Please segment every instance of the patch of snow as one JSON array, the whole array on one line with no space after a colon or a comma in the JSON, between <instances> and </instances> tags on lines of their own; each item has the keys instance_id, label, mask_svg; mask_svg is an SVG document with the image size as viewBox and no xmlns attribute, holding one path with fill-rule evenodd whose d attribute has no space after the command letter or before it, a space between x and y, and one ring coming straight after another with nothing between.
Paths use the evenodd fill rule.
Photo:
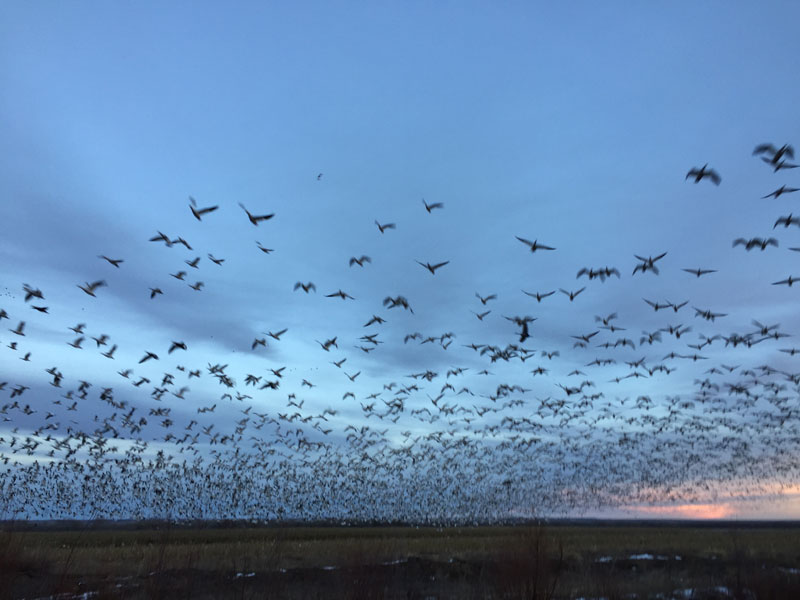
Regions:
<instances>
[{"instance_id":1,"label":"patch of snow","mask_svg":"<svg viewBox=\"0 0 800 600\"><path fill-rule=\"evenodd\" d=\"M780 567L779 570L786 573L791 574L800 574L800 569L794 568L788 568Z\"/></svg>"},{"instance_id":2,"label":"patch of snow","mask_svg":"<svg viewBox=\"0 0 800 600\"><path fill-rule=\"evenodd\" d=\"M246 573L239 572L233 577L235 578L233 579L254 577L257 574L254 572Z\"/></svg>"},{"instance_id":3,"label":"patch of snow","mask_svg":"<svg viewBox=\"0 0 800 600\"><path fill-rule=\"evenodd\" d=\"M77 594L63 593L44 597L40 597L33 600L89 600L95 596L96 596L100 593L96 591L88 591L83 593Z\"/></svg>"}]
</instances>

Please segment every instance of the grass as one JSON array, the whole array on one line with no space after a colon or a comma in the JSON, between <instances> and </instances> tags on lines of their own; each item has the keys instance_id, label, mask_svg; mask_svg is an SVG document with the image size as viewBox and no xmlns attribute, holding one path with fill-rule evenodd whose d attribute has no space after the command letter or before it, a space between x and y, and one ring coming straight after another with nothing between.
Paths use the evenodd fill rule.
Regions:
<instances>
[{"instance_id":1,"label":"grass","mask_svg":"<svg viewBox=\"0 0 800 600\"><path fill-rule=\"evenodd\" d=\"M628 593L644 597L677 589L725 587L746 596L745 590L758 591L757 597L800 597L800 527L718 528L667 525L659 526L614 525L581 526L557 524L546 526L424 528L406 527L320 527L178 528L164 525L148 530L86 529L71 531L0 531L0 598L19 598L96 591L113 598L308 597L407 597L427 593L433 598L523 598L622 597ZM668 557L664 560L631 559L632 555L645 554Z\"/></svg>"}]
</instances>

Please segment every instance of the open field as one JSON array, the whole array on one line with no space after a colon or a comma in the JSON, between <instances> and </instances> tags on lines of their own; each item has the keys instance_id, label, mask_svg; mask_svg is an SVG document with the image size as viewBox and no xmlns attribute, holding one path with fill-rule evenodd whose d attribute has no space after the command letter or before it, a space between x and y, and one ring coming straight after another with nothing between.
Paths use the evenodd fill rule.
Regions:
<instances>
[{"instance_id":1,"label":"open field","mask_svg":"<svg viewBox=\"0 0 800 600\"><path fill-rule=\"evenodd\" d=\"M642 524L618 523L563 523L499 527L424 528L409 527L185 527L154 523L146 529L87 526L34 529L7 526L0 536L0 598L401 598L750 598L800 598L800 525L733 523L713 526L686 523Z\"/></svg>"}]
</instances>

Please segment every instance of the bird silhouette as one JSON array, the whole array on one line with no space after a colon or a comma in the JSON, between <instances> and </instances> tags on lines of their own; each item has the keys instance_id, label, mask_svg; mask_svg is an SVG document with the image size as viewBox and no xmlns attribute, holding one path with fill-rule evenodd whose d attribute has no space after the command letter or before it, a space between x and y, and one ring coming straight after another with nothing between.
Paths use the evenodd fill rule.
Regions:
<instances>
[{"instance_id":1,"label":"bird silhouette","mask_svg":"<svg viewBox=\"0 0 800 600\"><path fill-rule=\"evenodd\" d=\"M431 213L432 210L437 209L443 209L444 205L443 203L439 202L429 204L423 199L422 201L425 208L428 213Z\"/></svg>"},{"instance_id":2,"label":"bird silhouette","mask_svg":"<svg viewBox=\"0 0 800 600\"><path fill-rule=\"evenodd\" d=\"M389 223L381 225L377 220L375 220L375 224L376 224L381 234L382 234L388 229L396 229L396 227L395 223Z\"/></svg>"},{"instance_id":3,"label":"bird silhouette","mask_svg":"<svg viewBox=\"0 0 800 600\"><path fill-rule=\"evenodd\" d=\"M556 248L541 244L538 243L538 239L532 242L524 238L518 236L514 236L520 241L529 247L532 253L536 252L538 250L555 250Z\"/></svg>"},{"instance_id":4,"label":"bird silhouette","mask_svg":"<svg viewBox=\"0 0 800 600\"><path fill-rule=\"evenodd\" d=\"M699 169L697 168L693 168L689 170L685 178L687 181L690 177L694 177L694 183L699 183L702 179L707 178L716 185L720 185L721 179L717 172L712 169L708 169L708 164L707 163Z\"/></svg>"},{"instance_id":5,"label":"bird silhouette","mask_svg":"<svg viewBox=\"0 0 800 600\"><path fill-rule=\"evenodd\" d=\"M273 213L257 216L251 214L245 206L240 201L239 205L245 212L249 220L254 226L258 226L262 222L272 219L276 215Z\"/></svg>"},{"instance_id":6,"label":"bird silhouette","mask_svg":"<svg viewBox=\"0 0 800 600\"><path fill-rule=\"evenodd\" d=\"M106 282L101 280L102 281L96 281L90 284L88 282L84 285L79 285L77 286L89 296L96 297L95 292L96 289L107 285Z\"/></svg>"},{"instance_id":7,"label":"bird silhouette","mask_svg":"<svg viewBox=\"0 0 800 600\"><path fill-rule=\"evenodd\" d=\"M431 274L435 274L436 270L450 263L446 261L432 265L429 263L423 263L419 261L415 261L420 265L427 269Z\"/></svg>"},{"instance_id":8,"label":"bird silhouette","mask_svg":"<svg viewBox=\"0 0 800 600\"><path fill-rule=\"evenodd\" d=\"M784 185L769 194L762 196L762 199L773 197L776 199L780 197L781 195L789 193L796 192L800 190L800 188L794 188Z\"/></svg>"},{"instance_id":9,"label":"bird silhouette","mask_svg":"<svg viewBox=\"0 0 800 600\"><path fill-rule=\"evenodd\" d=\"M218 205L200 209L197 208L197 203L193 197L189 196L190 204L190 208L193 215L198 221L202 221L202 216L206 214L210 213L218 209Z\"/></svg>"}]
</instances>

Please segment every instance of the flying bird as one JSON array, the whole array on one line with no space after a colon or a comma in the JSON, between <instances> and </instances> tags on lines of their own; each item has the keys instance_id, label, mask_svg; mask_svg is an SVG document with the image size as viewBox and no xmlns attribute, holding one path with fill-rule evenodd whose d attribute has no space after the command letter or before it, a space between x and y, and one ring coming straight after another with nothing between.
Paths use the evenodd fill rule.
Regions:
<instances>
[{"instance_id":1,"label":"flying bird","mask_svg":"<svg viewBox=\"0 0 800 600\"><path fill-rule=\"evenodd\" d=\"M78 285L78 287L87 294L95 298L95 290L100 287L106 286L107 285L105 281L100 280L90 284L87 282L84 286Z\"/></svg>"},{"instance_id":2,"label":"flying bird","mask_svg":"<svg viewBox=\"0 0 800 600\"><path fill-rule=\"evenodd\" d=\"M709 179L716 185L720 185L721 179L717 172L712 169L707 169L708 164L706 163L701 169L694 168L690 169L686 176L687 181L690 177L694 177L694 183L699 183L704 177Z\"/></svg>"},{"instance_id":3,"label":"flying bird","mask_svg":"<svg viewBox=\"0 0 800 600\"><path fill-rule=\"evenodd\" d=\"M170 354L177 349L181 349L185 351L187 350L187 346L185 342L179 341L172 341L172 342L168 351L168 354Z\"/></svg>"},{"instance_id":4,"label":"flying bird","mask_svg":"<svg viewBox=\"0 0 800 600\"><path fill-rule=\"evenodd\" d=\"M794 158L794 150L792 146L788 144L784 144L781 148L776 148L773 144L766 143L756 146L752 155L765 154L769 157L762 156L761 158L766 162L772 164L778 163L784 155L792 159Z\"/></svg>"},{"instance_id":5,"label":"flying bird","mask_svg":"<svg viewBox=\"0 0 800 600\"><path fill-rule=\"evenodd\" d=\"M491 294L485 297L483 297L478 293L476 291L475 295L481 302L484 306L486 305L488 301L498 298L496 294Z\"/></svg>"},{"instance_id":6,"label":"flying bird","mask_svg":"<svg viewBox=\"0 0 800 600\"><path fill-rule=\"evenodd\" d=\"M383 301L383 305L388 307L390 309L399 306L409 311L413 314L414 312L406 298L402 296L398 296L394 298L387 296Z\"/></svg>"},{"instance_id":7,"label":"flying bird","mask_svg":"<svg viewBox=\"0 0 800 600\"><path fill-rule=\"evenodd\" d=\"M371 257L363 255L358 258L356 257L351 257L349 261L349 266L351 267L356 263L359 267L363 267L365 263L371 263Z\"/></svg>"},{"instance_id":8,"label":"flying bird","mask_svg":"<svg viewBox=\"0 0 800 600\"><path fill-rule=\"evenodd\" d=\"M800 227L800 217L796 217L791 213L787 216L782 216L777 219L773 227L774 230L778 225L783 225L786 229L791 225L796 225Z\"/></svg>"},{"instance_id":9,"label":"flying bird","mask_svg":"<svg viewBox=\"0 0 800 600\"><path fill-rule=\"evenodd\" d=\"M537 243L539 242L536 239L532 242L524 238L518 237L520 236L515 236L519 241L530 247L532 253L538 250L555 250L556 248Z\"/></svg>"},{"instance_id":10,"label":"flying bird","mask_svg":"<svg viewBox=\"0 0 800 600\"><path fill-rule=\"evenodd\" d=\"M796 192L800 190L800 188L794 188L784 185L769 194L762 197L762 199L773 197L777 199L782 195L788 193Z\"/></svg>"},{"instance_id":11,"label":"flying bird","mask_svg":"<svg viewBox=\"0 0 800 600\"><path fill-rule=\"evenodd\" d=\"M432 210L437 209L442 209L444 208L444 204L440 202L433 203L429 204L423 199L422 201L427 212L431 213Z\"/></svg>"},{"instance_id":12,"label":"flying bird","mask_svg":"<svg viewBox=\"0 0 800 600\"><path fill-rule=\"evenodd\" d=\"M256 227L260 222L270 220L275 216L274 213L258 216L251 214L245 206L240 202L239 205L246 213L250 222Z\"/></svg>"},{"instance_id":13,"label":"flying bird","mask_svg":"<svg viewBox=\"0 0 800 600\"><path fill-rule=\"evenodd\" d=\"M373 324L377 323L378 324L382 324L386 322L385 320L378 316L374 315L372 317L363 327L368 327Z\"/></svg>"},{"instance_id":14,"label":"flying bird","mask_svg":"<svg viewBox=\"0 0 800 600\"><path fill-rule=\"evenodd\" d=\"M528 292L524 290L520 290L525 294L536 299L539 304L543 299L552 295L555 293L555 290L545 293L538 293L540 292L532 293Z\"/></svg>"},{"instance_id":15,"label":"flying bird","mask_svg":"<svg viewBox=\"0 0 800 600\"><path fill-rule=\"evenodd\" d=\"M381 225L376 219L375 223L379 229L382 234L388 229L396 229L396 227L395 223L389 223Z\"/></svg>"},{"instance_id":16,"label":"flying bird","mask_svg":"<svg viewBox=\"0 0 800 600\"><path fill-rule=\"evenodd\" d=\"M191 212L198 221L202 221L201 217L205 214L210 213L218 209L218 205L200 209L197 208L197 203L193 197L189 196Z\"/></svg>"},{"instance_id":17,"label":"flying bird","mask_svg":"<svg viewBox=\"0 0 800 600\"><path fill-rule=\"evenodd\" d=\"M793 276L789 276L788 278L783 280L772 283L772 285L786 285L790 287L795 283L797 283L800 279L800 278L794 278Z\"/></svg>"},{"instance_id":18,"label":"flying bird","mask_svg":"<svg viewBox=\"0 0 800 600\"><path fill-rule=\"evenodd\" d=\"M345 300L349 298L350 299L356 299L341 290L341 289L336 292L329 294L328 294L324 297L339 297Z\"/></svg>"},{"instance_id":19,"label":"flying bird","mask_svg":"<svg viewBox=\"0 0 800 600\"><path fill-rule=\"evenodd\" d=\"M108 262L113 266L119 269L119 265L125 260L121 259L112 259L104 255L100 255L97 257L103 259Z\"/></svg>"},{"instance_id":20,"label":"flying bird","mask_svg":"<svg viewBox=\"0 0 800 600\"><path fill-rule=\"evenodd\" d=\"M583 287L576 291L568 291L561 288L559 288L559 292L560 291L569 297L569 300L572 302L581 292L585 290L585 287Z\"/></svg>"},{"instance_id":21,"label":"flying bird","mask_svg":"<svg viewBox=\"0 0 800 600\"><path fill-rule=\"evenodd\" d=\"M433 265L429 263L423 263L419 261L414 261L431 272L431 274L435 274L436 270L448 264L450 261L446 261Z\"/></svg>"},{"instance_id":22,"label":"flying bird","mask_svg":"<svg viewBox=\"0 0 800 600\"><path fill-rule=\"evenodd\" d=\"M653 273L657 275L659 274L659 269L654 263L666 256L667 252L665 252L655 257L650 256L647 258L637 255L633 255L641 262L634 267L633 274L635 275L637 271L641 270L644 273L649 270L653 271Z\"/></svg>"},{"instance_id":23,"label":"flying bird","mask_svg":"<svg viewBox=\"0 0 800 600\"><path fill-rule=\"evenodd\" d=\"M160 358L155 353L148 351L146 351L146 352L142 359L140 359L139 364L141 364L147 361L153 359L153 360L157 360Z\"/></svg>"},{"instance_id":24,"label":"flying bird","mask_svg":"<svg viewBox=\"0 0 800 600\"><path fill-rule=\"evenodd\" d=\"M773 171L776 172L783 169L791 169L798 168L799 164L790 163L785 160L781 160L776 163L773 163L772 160L762 157L762 160L773 167Z\"/></svg>"},{"instance_id":25,"label":"flying bird","mask_svg":"<svg viewBox=\"0 0 800 600\"><path fill-rule=\"evenodd\" d=\"M690 273L694 275L698 278L703 275L713 273L717 271L713 269L704 269L700 268L694 269L684 268L683 271Z\"/></svg>"},{"instance_id":26,"label":"flying bird","mask_svg":"<svg viewBox=\"0 0 800 600\"><path fill-rule=\"evenodd\" d=\"M37 298L41 300L45 300L43 294L40 289L34 289L27 284L23 284L23 289L25 293L24 300L26 302L30 301L33 298Z\"/></svg>"}]
</instances>

